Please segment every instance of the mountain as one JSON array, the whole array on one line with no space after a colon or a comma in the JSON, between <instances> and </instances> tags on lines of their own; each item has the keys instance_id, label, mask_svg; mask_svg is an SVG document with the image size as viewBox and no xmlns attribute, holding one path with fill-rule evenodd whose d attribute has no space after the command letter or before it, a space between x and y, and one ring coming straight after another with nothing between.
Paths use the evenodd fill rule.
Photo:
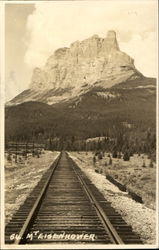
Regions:
<instances>
[{"instance_id":1,"label":"mountain","mask_svg":"<svg viewBox=\"0 0 159 250\"><path fill-rule=\"evenodd\" d=\"M111 138L111 142L107 141L107 150L110 151L116 147L120 151L124 152L129 149L129 152L145 152L155 159L156 121L156 79L143 76L135 67L133 59L124 53L120 51L115 32L110 30L105 39L94 36L81 42L75 42L68 48L59 49L48 59L46 64L43 69L34 69L30 88L24 91L8 103L7 102L5 113L5 123L6 141L35 141L50 142L51 148L60 150L65 146L69 150L86 150L85 144L87 138L100 137ZM57 144L56 140L60 140Z\"/></svg>"},{"instance_id":2,"label":"mountain","mask_svg":"<svg viewBox=\"0 0 159 250\"><path fill-rule=\"evenodd\" d=\"M144 76L135 68L133 59L125 53L120 51L115 31L108 31L106 38L101 38L96 35L82 41L81 42L77 41L71 44L69 48L61 48L55 51L53 55L49 57L43 69L37 68L34 69L29 89L26 90L7 103L7 105L15 105L29 101L34 101L46 103L51 105L52 104L69 100L75 97L79 96L79 97L88 92L95 87L109 88L116 84L127 81L128 80L139 79Z\"/></svg>"},{"instance_id":3,"label":"mountain","mask_svg":"<svg viewBox=\"0 0 159 250\"><path fill-rule=\"evenodd\" d=\"M122 131L126 129L133 134L134 138L144 134L150 127L152 131L155 131L156 121L155 113L156 111L156 80L152 78L143 78L141 79L129 80L113 86L110 88L105 89L99 86L92 88L89 92L85 93L79 97L78 96L65 102L61 102L51 105L40 102L25 102L19 105L6 107L5 118L6 116L6 138L11 139L30 139L34 136L37 137L42 134L45 138L52 137L67 137L76 136L79 138L86 138L104 135L111 131L112 134L119 129ZM129 124L130 126L125 127Z\"/></svg>"}]
</instances>

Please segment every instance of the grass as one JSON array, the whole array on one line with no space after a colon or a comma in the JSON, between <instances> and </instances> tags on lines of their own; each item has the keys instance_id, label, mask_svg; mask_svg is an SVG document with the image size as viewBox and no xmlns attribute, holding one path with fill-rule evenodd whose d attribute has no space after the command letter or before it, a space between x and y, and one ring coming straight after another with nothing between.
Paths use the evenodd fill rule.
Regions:
<instances>
[{"instance_id":1,"label":"grass","mask_svg":"<svg viewBox=\"0 0 159 250\"><path fill-rule=\"evenodd\" d=\"M96 157L96 162L97 163L93 164L93 159L94 155L91 151L87 154L84 153L86 152L80 152L80 154L76 153L74 154L80 159L81 159L86 162L88 166L92 166L96 172L106 175L107 174L111 176L120 183L126 186L126 188L141 197L145 205L150 208L155 209L156 193L156 166L154 162L153 164L153 168L149 166L151 161L150 158L149 160L147 155L141 154L140 156L136 154L137 155L131 156L129 161L125 161L122 159L112 158L112 163L113 164L109 165L109 161L110 157L107 155L112 155L109 153L110 154L106 153L105 154L102 159L98 159L98 157ZM107 166L105 166L105 162L107 162ZM143 166L143 162L145 166L144 168Z\"/></svg>"},{"instance_id":2,"label":"grass","mask_svg":"<svg viewBox=\"0 0 159 250\"><path fill-rule=\"evenodd\" d=\"M105 169L105 173L107 173L124 185L133 192L142 197L143 200L146 205L151 208L155 208L155 200L156 186L155 188L156 182L156 169L149 166L150 165L149 160L146 155L144 156L139 156L131 157L130 161L129 161L125 163L122 159L120 160L118 166L115 162L119 160L113 158L113 162L109 169Z\"/></svg>"}]
</instances>

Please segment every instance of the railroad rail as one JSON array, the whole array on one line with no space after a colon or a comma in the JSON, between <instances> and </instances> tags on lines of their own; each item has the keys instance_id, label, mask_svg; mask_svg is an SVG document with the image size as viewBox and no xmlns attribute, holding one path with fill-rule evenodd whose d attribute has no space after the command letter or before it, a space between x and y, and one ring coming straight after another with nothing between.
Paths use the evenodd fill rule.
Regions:
<instances>
[{"instance_id":1,"label":"railroad rail","mask_svg":"<svg viewBox=\"0 0 159 250\"><path fill-rule=\"evenodd\" d=\"M91 182L72 159L66 152L61 152L59 156L44 175L21 207L15 214L7 225L5 231L5 244L51 244L56 243L107 244L143 244L139 237L132 230L131 226L127 225L120 215L111 206L111 205Z\"/></svg>"}]
</instances>

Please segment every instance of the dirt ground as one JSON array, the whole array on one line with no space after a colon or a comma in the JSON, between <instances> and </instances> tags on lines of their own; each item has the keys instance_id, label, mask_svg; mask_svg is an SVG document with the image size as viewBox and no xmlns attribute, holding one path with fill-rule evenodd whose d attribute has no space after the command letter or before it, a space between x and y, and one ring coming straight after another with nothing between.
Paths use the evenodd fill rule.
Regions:
<instances>
[{"instance_id":1,"label":"dirt ground","mask_svg":"<svg viewBox=\"0 0 159 250\"><path fill-rule=\"evenodd\" d=\"M23 202L24 202L26 198L36 185L45 171L49 168L51 164L57 156L60 153L56 152L44 151L40 156L40 158L34 157L30 155L26 160L24 157L18 158L18 160L16 164L13 156L11 160L10 161L6 160L5 165L5 223L8 223L12 216L18 209Z\"/></svg>"}]
</instances>

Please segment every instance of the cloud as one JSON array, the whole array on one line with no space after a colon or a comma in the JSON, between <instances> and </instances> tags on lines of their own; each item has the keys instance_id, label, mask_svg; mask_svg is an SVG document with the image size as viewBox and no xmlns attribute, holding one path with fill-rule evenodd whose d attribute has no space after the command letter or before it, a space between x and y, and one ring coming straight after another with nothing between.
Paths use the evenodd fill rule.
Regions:
<instances>
[{"instance_id":1,"label":"cloud","mask_svg":"<svg viewBox=\"0 0 159 250\"><path fill-rule=\"evenodd\" d=\"M121 42L120 45L121 50L122 50L128 54L133 58L135 59L135 64L136 68L140 71L146 76L158 77L157 76L157 35L155 32L150 32L144 35L146 36L144 37L140 35L133 35L131 40L127 43Z\"/></svg>"},{"instance_id":2,"label":"cloud","mask_svg":"<svg viewBox=\"0 0 159 250\"><path fill-rule=\"evenodd\" d=\"M6 81L6 83L5 87L7 91L4 92L6 93L5 100L8 101L14 96L17 95L18 89L19 91L19 87L17 83L16 76L14 71L10 71L8 77Z\"/></svg>"},{"instance_id":3,"label":"cloud","mask_svg":"<svg viewBox=\"0 0 159 250\"><path fill-rule=\"evenodd\" d=\"M35 11L28 17L27 26L27 31L30 37L30 41L25 56L25 61L30 68L37 66L42 67L45 63L48 57L57 49L61 47L69 47L71 43L77 40L82 40L97 33L100 36L105 37L108 30L112 29L116 30L120 46L122 49L133 57L141 72L153 75L156 74L156 68L155 64L156 60L156 45L157 41L156 37L157 23L157 5L156 1L147 0L149 1L134 1L67 1L43 2L39 2L35 4Z\"/></svg>"}]
</instances>

